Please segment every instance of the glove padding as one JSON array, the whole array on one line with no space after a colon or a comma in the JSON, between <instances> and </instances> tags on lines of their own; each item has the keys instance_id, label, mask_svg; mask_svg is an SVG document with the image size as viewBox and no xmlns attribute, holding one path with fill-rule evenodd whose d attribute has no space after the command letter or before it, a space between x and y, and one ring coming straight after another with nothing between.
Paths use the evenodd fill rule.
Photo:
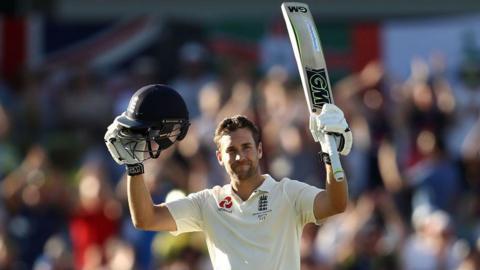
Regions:
<instances>
[{"instance_id":1,"label":"glove padding","mask_svg":"<svg viewBox=\"0 0 480 270\"><path fill-rule=\"evenodd\" d=\"M319 115L311 113L310 118L310 130L315 141L320 143L323 152L330 153L327 135L334 135L337 146L337 151L342 155L348 155L351 151L353 140L352 133L345 119L343 112L335 104L324 104L321 112Z\"/></svg>"},{"instance_id":2,"label":"glove padding","mask_svg":"<svg viewBox=\"0 0 480 270\"><path fill-rule=\"evenodd\" d=\"M133 150L140 150L144 151L146 147L146 141L140 141L135 144L135 149L131 149L125 146L126 144L123 139L119 137L119 132L122 127L117 121L116 118L113 123L108 127L104 139L106 145L111 155L117 164L122 165L132 165L142 163L144 159L143 157L144 153L135 151Z\"/></svg>"}]
</instances>

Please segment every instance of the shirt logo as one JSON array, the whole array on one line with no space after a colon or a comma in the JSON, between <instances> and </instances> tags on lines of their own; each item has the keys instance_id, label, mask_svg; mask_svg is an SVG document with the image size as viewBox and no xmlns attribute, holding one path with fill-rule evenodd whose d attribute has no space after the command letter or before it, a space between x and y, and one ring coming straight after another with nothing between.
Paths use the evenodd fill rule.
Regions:
<instances>
[{"instance_id":1,"label":"shirt logo","mask_svg":"<svg viewBox=\"0 0 480 270\"><path fill-rule=\"evenodd\" d=\"M268 208L268 197L267 195L264 195L260 196L258 203L258 211L266 211Z\"/></svg>"},{"instance_id":2,"label":"shirt logo","mask_svg":"<svg viewBox=\"0 0 480 270\"><path fill-rule=\"evenodd\" d=\"M231 208L233 204L232 199L230 196L228 196L224 198L219 204L219 206L220 208L229 209Z\"/></svg>"}]
</instances>

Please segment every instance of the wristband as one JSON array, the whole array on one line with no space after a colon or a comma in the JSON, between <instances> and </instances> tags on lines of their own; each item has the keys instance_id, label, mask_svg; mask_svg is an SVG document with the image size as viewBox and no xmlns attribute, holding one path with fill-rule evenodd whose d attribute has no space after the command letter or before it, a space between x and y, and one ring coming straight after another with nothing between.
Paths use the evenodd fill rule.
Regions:
<instances>
[{"instance_id":1,"label":"wristband","mask_svg":"<svg viewBox=\"0 0 480 270\"><path fill-rule=\"evenodd\" d=\"M320 157L325 164L331 165L331 160L329 154L324 152L320 152L318 153Z\"/></svg>"},{"instance_id":2,"label":"wristband","mask_svg":"<svg viewBox=\"0 0 480 270\"><path fill-rule=\"evenodd\" d=\"M139 175L144 173L144 167L142 163L139 163L135 164L127 164L126 166L126 170L128 175L131 176Z\"/></svg>"}]
</instances>

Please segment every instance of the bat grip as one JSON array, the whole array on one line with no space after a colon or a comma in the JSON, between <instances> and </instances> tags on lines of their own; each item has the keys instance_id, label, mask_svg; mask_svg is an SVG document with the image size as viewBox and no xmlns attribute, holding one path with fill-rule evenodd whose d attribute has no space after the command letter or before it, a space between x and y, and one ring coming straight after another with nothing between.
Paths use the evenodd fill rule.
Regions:
<instances>
[{"instance_id":1,"label":"bat grip","mask_svg":"<svg viewBox=\"0 0 480 270\"><path fill-rule=\"evenodd\" d=\"M325 134L326 137L327 135L327 139L329 146L329 154L334 177L335 178L337 182L343 181L344 177L344 172L342 167L337 149L337 146L333 135L329 135Z\"/></svg>"}]
</instances>

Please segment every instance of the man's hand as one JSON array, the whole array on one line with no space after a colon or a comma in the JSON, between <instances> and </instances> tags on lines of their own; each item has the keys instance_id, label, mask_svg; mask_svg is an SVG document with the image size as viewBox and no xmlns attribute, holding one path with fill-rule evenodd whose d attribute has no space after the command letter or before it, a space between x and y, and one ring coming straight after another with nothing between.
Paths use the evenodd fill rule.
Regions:
<instances>
[{"instance_id":1,"label":"man's hand","mask_svg":"<svg viewBox=\"0 0 480 270\"><path fill-rule=\"evenodd\" d=\"M319 115L311 113L310 118L310 130L315 141L321 143L322 152L326 153L330 152L327 135L334 135L338 149L338 152L342 155L348 155L352 147L353 138L352 137L352 133L349 128L342 111L335 104L324 104L321 112Z\"/></svg>"},{"instance_id":2,"label":"man's hand","mask_svg":"<svg viewBox=\"0 0 480 270\"><path fill-rule=\"evenodd\" d=\"M127 148L122 140L119 135L120 129L123 128L117 121L116 118L113 123L108 127L104 139L106 145L111 155L117 164L122 165L126 165L128 175L135 175L142 174L144 170L142 162L143 162L142 152L136 152L131 149ZM136 143L135 148L138 149L145 150L146 143L145 141L141 141Z\"/></svg>"}]
</instances>

